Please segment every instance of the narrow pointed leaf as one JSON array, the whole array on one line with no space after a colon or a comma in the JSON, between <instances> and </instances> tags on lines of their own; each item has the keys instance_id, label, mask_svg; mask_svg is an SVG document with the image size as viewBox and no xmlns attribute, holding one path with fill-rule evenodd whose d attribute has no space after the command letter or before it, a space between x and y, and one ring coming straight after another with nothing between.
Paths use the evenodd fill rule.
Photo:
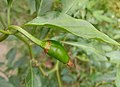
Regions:
<instances>
[{"instance_id":1,"label":"narrow pointed leaf","mask_svg":"<svg viewBox=\"0 0 120 87\"><path fill-rule=\"evenodd\" d=\"M110 37L103 33L97 30L93 25L86 21L81 19L76 19L71 17L66 14L60 13L59 15L54 13L50 13L52 14L49 16L42 17L38 17L27 23L26 25L30 25L33 26L31 25L47 26L61 30L61 29L71 33L77 36L89 39L93 38L98 40L98 39L106 42L112 44L116 45L120 45L119 43L112 39Z\"/></svg>"}]
</instances>

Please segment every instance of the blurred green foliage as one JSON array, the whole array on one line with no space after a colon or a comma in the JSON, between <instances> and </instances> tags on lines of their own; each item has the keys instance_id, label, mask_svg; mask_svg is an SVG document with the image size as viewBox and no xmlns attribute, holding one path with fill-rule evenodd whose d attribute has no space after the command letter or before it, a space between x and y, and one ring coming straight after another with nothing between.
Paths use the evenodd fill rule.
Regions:
<instances>
[{"instance_id":1,"label":"blurred green foliage","mask_svg":"<svg viewBox=\"0 0 120 87\"><path fill-rule=\"evenodd\" d=\"M106 43L104 43L98 40L90 39L84 39L65 32L60 30L54 29L52 29L48 27L40 27L36 26L28 27L27 25L27 31L37 38L41 39L50 39L60 41L65 41L64 45L68 52L75 65L73 68L68 67L60 62L59 70L60 76L62 81L63 87L119 87L120 85L119 79L120 77L119 73L120 73L119 67L120 59L120 48ZM67 14L77 19L82 19L86 20L92 24L100 31L106 34L113 39L120 43L120 1L118 0L78 0L74 3L70 4L73 0L18 0L13 0L10 17L11 15L11 24L19 25L21 26L25 23L31 20L37 16L40 16L45 14L48 12L52 11L56 11L60 12L66 10L64 9L68 9L69 6L72 6L69 10ZM51 73L48 77L43 76L41 72L36 68L32 67L31 63L30 65L30 60L29 51L25 44L17 38L11 36L5 40L9 42L14 41L16 41L12 48L8 51L6 55L6 59L5 63L0 63L0 67L4 66L7 68L3 71L8 77L9 81L1 77L0 80L0 87L58 87L57 76L56 78L55 72ZM46 72L53 69L55 65L56 61L55 59L51 58L45 54L41 48L35 45L32 45L34 56L39 62L42 66L43 68ZM8 0L0 0L0 28L2 29L7 27L6 15L7 13L7 1L10 1ZM41 6L40 3L42 1L43 4ZM20 56L16 56L19 52ZM9 73L14 71L14 74Z\"/></svg>"}]
</instances>

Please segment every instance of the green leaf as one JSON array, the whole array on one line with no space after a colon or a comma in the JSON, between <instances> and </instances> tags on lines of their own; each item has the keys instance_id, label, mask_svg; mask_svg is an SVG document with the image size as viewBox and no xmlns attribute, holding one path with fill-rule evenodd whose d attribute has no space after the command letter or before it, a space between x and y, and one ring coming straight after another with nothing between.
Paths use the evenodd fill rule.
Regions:
<instances>
[{"instance_id":1,"label":"green leaf","mask_svg":"<svg viewBox=\"0 0 120 87\"><path fill-rule=\"evenodd\" d=\"M8 52L6 56L7 62L8 60L7 64L10 69L13 65L13 62L15 58L17 50L16 48L11 48Z\"/></svg>"},{"instance_id":2,"label":"green leaf","mask_svg":"<svg viewBox=\"0 0 120 87\"><path fill-rule=\"evenodd\" d=\"M24 67L30 63L27 62L29 62L28 58L26 58L28 57L23 55L22 57L17 60L14 64L14 67L12 68L20 68Z\"/></svg>"},{"instance_id":3,"label":"green leaf","mask_svg":"<svg viewBox=\"0 0 120 87\"><path fill-rule=\"evenodd\" d=\"M42 15L51 10L52 6L52 4L54 0L41 0L41 2L38 12L38 16Z\"/></svg>"},{"instance_id":4,"label":"green leaf","mask_svg":"<svg viewBox=\"0 0 120 87\"><path fill-rule=\"evenodd\" d=\"M14 0L7 0L8 6L12 6L11 5L13 1Z\"/></svg>"},{"instance_id":5,"label":"green leaf","mask_svg":"<svg viewBox=\"0 0 120 87\"><path fill-rule=\"evenodd\" d=\"M42 87L42 85L41 80L39 75L35 73L34 78L34 87Z\"/></svg>"},{"instance_id":6,"label":"green leaf","mask_svg":"<svg viewBox=\"0 0 120 87\"><path fill-rule=\"evenodd\" d=\"M39 74L37 74L37 70L33 68L32 67L30 63L30 66L28 70L28 73L26 79L26 84L25 82L26 86L27 87L42 87L41 79L40 78Z\"/></svg>"},{"instance_id":7,"label":"green leaf","mask_svg":"<svg viewBox=\"0 0 120 87\"><path fill-rule=\"evenodd\" d=\"M106 56L111 59L109 60L114 63L120 63L120 51L110 51L112 52L106 53Z\"/></svg>"},{"instance_id":8,"label":"green leaf","mask_svg":"<svg viewBox=\"0 0 120 87\"><path fill-rule=\"evenodd\" d=\"M98 73L100 72L93 73L90 75L90 79L92 82L96 82L96 83L105 81L106 82L110 82L114 81L116 77L115 75L114 68L113 71L108 71L105 73Z\"/></svg>"},{"instance_id":9,"label":"green leaf","mask_svg":"<svg viewBox=\"0 0 120 87\"><path fill-rule=\"evenodd\" d=\"M66 44L78 47L85 51L88 55L92 55L95 56L96 60L108 61L107 60L105 56L104 53L103 53L100 51L96 49L92 46L91 46L88 44L82 44L78 42L64 42L62 43Z\"/></svg>"},{"instance_id":10,"label":"green leaf","mask_svg":"<svg viewBox=\"0 0 120 87\"><path fill-rule=\"evenodd\" d=\"M76 19L71 17L66 14L60 13L60 14L53 12L51 14L46 16L40 17L38 17L27 23L26 25L30 25L33 26L31 25L47 26L61 30L61 29L71 33L77 36L90 39L92 38L101 40L111 44L118 45L120 45L119 43L112 39L108 36L101 32L96 29L93 25L86 21L81 19Z\"/></svg>"},{"instance_id":11,"label":"green leaf","mask_svg":"<svg viewBox=\"0 0 120 87\"><path fill-rule=\"evenodd\" d=\"M34 87L33 80L34 82L33 74L34 76L33 71L33 69L31 65L30 66L28 70L27 69L28 72L27 77L25 79L25 83L26 87Z\"/></svg>"},{"instance_id":12,"label":"green leaf","mask_svg":"<svg viewBox=\"0 0 120 87\"><path fill-rule=\"evenodd\" d=\"M61 0L62 2L63 8L62 12L65 13L70 14L70 15L76 11L77 10L83 7L85 7L86 3L87 5L88 0Z\"/></svg>"},{"instance_id":13,"label":"green leaf","mask_svg":"<svg viewBox=\"0 0 120 87\"><path fill-rule=\"evenodd\" d=\"M28 3L30 10L30 14L33 14L36 10L35 4L35 0L27 0L28 2Z\"/></svg>"},{"instance_id":14,"label":"green leaf","mask_svg":"<svg viewBox=\"0 0 120 87\"><path fill-rule=\"evenodd\" d=\"M41 0L35 0L35 5L37 13L40 7L41 1Z\"/></svg>"},{"instance_id":15,"label":"green leaf","mask_svg":"<svg viewBox=\"0 0 120 87\"><path fill-rule=\"evenodd\" d=\"M14 87L11 83L1 78L0 79L0 87Z\"/></svg>"},{"instance_id":16,"label":"green leaf","mask_svg":"<svg viewBox=\"0 0 120 87\"><path fill-rule=\"evenodd\" d=\"M117 70L115 83L117 87L120 87L120 65L118 65Z\"/></svg>"},{"instance_id":17,"label":"green leaf","mask_svg":"<svg viewBox=\"0 0 120 87\"><path fill-rule=\"evenodd\" d=\"M93 16L99 21L101 22L104 21L111 23L112 23L116 22L111 18L110 18L105 15L103 15L104 11L102 10L98 10L93 12Z\"/></svg>"},{"instance_id":18,"label":"green leaf","mask_svg":"<svg viewBox=\"0 0 120 87\"><path fill-rule=\"evenodd\" d=\"M62 80L65 81L65 82L70 84L71 83L75 82L76 79L71 76L67 75L66 75L62 77Z\"/></svg>"},{"instance_id":19,"label":"green leaf","mask_svg":"<svg viewBox=\"0 0 120 87\"><path fill-rule=\"evenodd\" d=\"M15 75L11 76L9 79L10 83L11 83L16 87L20 87L20 81L19 76Z\"/></svg>"},{"instance_id":20,"label":"green leaf","mask_svg":"<svg viewBox=\"0 0 120 87\"><path fill-rule=\"evenodd\" d=\"M43 15L47 12L51 10L52 6L52 4L54 0L35 0L35 4L37 15L38 16ZM33 4L34 4L34 3L33 2Z\"/></svg>"}]
</instances>

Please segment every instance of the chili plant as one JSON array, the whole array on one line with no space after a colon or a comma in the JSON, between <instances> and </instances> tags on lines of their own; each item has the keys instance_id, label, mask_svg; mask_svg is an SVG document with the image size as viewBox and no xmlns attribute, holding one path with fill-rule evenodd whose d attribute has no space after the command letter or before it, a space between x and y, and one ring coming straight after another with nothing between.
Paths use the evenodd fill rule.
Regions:
<instances>
[{"instance_id":1,"label":"chili plant","mask_svg":"<svg viewBox=\"0 0 120 87\"><path fill-rule=\"evenodd\" d=\"M24 61L25 63L24 64L26 64L23 69L23 67L21 68L22 65L21 65L23 63L19 62L20 60L17 61L16 64L20 63L19 66L17 67L18 70L17 71L15 74L18 74L20 79L18 80L16 77L15 78L10 75L10 77L9 76L8 77L4 74L4 79L1 79L1 81L0 82L2 81L7 83L7 86L6 85L2 84L4 87L23 87L24 85L25 87L56 87L59 86L59 87L63 87L62 81L65 80L67 77L66 78L64 78L65 75L64 74L61 74L61 67L68 68L69 71L71 67L74 68L77 67L76 60L71 58L71 55L68 55L68 52L71 51L68 48L70 44L70 49L72 48L73 49L73 47L75 52L72 52L77 56L80 61L85 61L85 62L92 60L93 62L96 62L97 64L98 60L107 62L112 60L108 58L107 59L104 53L99 52L99 50L91 46L89 46L88 44L82 44L88 42L92 43L92 41L98 43L102 43L102 44L99 44L100 46L105 43L112 46L115 46L119 48L120 44L116 41L113 39L99 30L99 29L97 29L93 26L94 23L93 24L87 21L87 18L85 19L85 17L84 14L86 14L87 17L87 13L81 13L81 18L80 17L78 17L79 12L82 12L82 9L83 11L86 11L85 9L87 9L88 13L90 13L89 10L91 11L92 14L92 8L90 8L90 6L91 4L88 3L92 3L92 1L89 1L89 0L27 0L28 3L28 6L27 7L29 7L29 13L31 14L29 15L29 19L25 20L25 23L20 23L21 25L15 24L14 21L12 20L12 16L15 9L13 11L14 5L13 4L16 4L14 2L18 2L14 0L6 0L6 1L2 1L7 3L7 11L6 11L7 17L5 19L8 19L6 20L7 24L5 23L5 21L3 20L2 16L0 17L1 25L3 29L0 29L0 42L5 41L7 39L9 40L9 37L14 36L26 44L29 51L29 56L30 58L27 58L28 56L23 58L22 61ZM34 52L36 49L40 49L38 50L38 54L45 53L46 55L45 57L51 57L51 59L50 60L53 60L53 58L55 58L55 60L49 63L55 63L51 70L49 71L43 68L45 68L45 66L44 63L46 61L44 60L44 62L39 61L38 59L36 58L37 54ZM6 69L6 71L10 71L12 68L14 69L17 69L15 67L13 68L13 67L15 64L9 66L12 63L12 60L11 59L13 59L13 61L16 53L16 48L13 48L7 53L8 60L11 60L10 62L8 61L8 68ZM83 49L86 52L87 55L94 53L92 56L96 56L96 58L99 58L94 60L94 61L92 59L82 59L79 56L76 55L79 53L79 51L82 52L78 49L76 47ZM55 71L57 79L58 84L54 84L54 81L49 83L45 83L41 81L41 78L44 78L44 80L49 80L49 78L51 78L50 76L54 73ZM101 14L100 12L93 13L93 16L99 19L98 20L103 20L104 19L105 21L113 23L106 16L100 16L101 19L100 19L97 16ZM15 82L11 82L11 83L5 80L14 79L16 78L19 84L18 86ZM116 80L116 84L119 87L119 80L118 79L119 78L119 70L117 71L117 80ZM58 35L56 36L54 35L54 32L57 34L57 32L61 32L62 33L62 35ZM101 85L97 83L93 85L91 87L95 86L95 87L98 87L97 85ZM71 38L70 37L76 38L71 42ZM25 52L20 55L27 55L27 54L24 54ZM68 81L68 83L73 82L68 80L66 82ZM119 68L119 63L117 62L118 67L117 68ZM49 86L50 83L52 83L52 86ZM92 72L93 69L90 68L91 72ZM24 78L22 78L20 76L24 76ZM77 78L75 78L75 81L77 81ZM35 49L35 47L34 46L36 46L37 48ZM61 78L62 75L64 75L63 77ZM19 44L15 44L19 46ZM38 29L40 32L38 32ZM49 56L47 56L47 53ZM84 75L83 75L83 78L84 78ZM47 79L47 77L50 77ZM16 15L14 15L15 17ZM70 37L68 37L70 35ZM93 43L92 45L94 45ZM26 50L23 48L24 50ZM44 52L42 50L44 50ZM14 54L13 56L12 54ZM40 59L42 59L42 57ZM10 57L11 59L9 59ZM25 73L24 75L23 73ZM19 80L21 80L20 82ZM19 18L18 18L19 21ZM25 60L26 60L26 63ZM84 85L82 87L84 86L85 87ZM75 86L78 87L78 86Z\"/></svg>"}]
</instances>

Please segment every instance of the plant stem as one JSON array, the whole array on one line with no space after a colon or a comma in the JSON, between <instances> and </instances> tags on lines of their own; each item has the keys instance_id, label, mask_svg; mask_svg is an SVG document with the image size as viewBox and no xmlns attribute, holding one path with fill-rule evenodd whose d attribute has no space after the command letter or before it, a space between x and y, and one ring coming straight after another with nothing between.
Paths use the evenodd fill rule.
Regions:
<instances>
[{"instance_id":1,"label":"plant stem","mask_svg":"<svg viewBox=\"0 0 120 87\"><path fill-rule=\"evenodd\" d=\"M59 87L63 87L62 84L62 83L59 72L59 62L58 60L54 68L51 70L47 72L44 71L41 66L38 67L40 71L41 71L44 76L47 76L51 73L56 72L56 74L58 82Z\"/></svg>"},{"instance_id":2,"label":"plant stem","mask_svg":"<svg viewBox=\"0 0 120 87\"><path fill-rule=\"evenodd\" d=\"M0 21L4 28L5 31L6 25L2 17L0 15Z\"/></svg>"},{"instance_id":3,"label":"plant stem","mask_svg":"<svg viewBox=\"0 0 120 87\"><path fill-rule=\"evenodd\" d=\"M27 43L27 47L28 46L31 59L34 59L34 57L31 45L30 44L27 39L22 36L18 33L16 33L15 36L22 40L26 45ZM33 76L33 71L32 62L30 60L30 67L31 79L31 87L34 87L33 81L34 77Z\"/></svg>"},{"instance_id":4,"label":"plant stem","mask_svg":"<svg viewBox=\"0 0 120 87\"><path fill-rule=\"evenodd\" d=\"M13 34L11 32L3 30L0 29L0 32L4 34Z\"/></svg>"},{"instance_id":5,"label":"plant stem","mask_svg":"<svg viewBox=\"0 0 120 87\"><path fill-rule=\"evenodd\" d=\"M24 43L28 45L29 51L31 58L32 59L34 59L34 57L31 46L28 41L28 40L23 37L18 33L16 33L15 36L22 40ZM0 36L0 42L7 38L9 34L13 34L12 33L8 31L0 30L1 33L5 33L1 35Z\"/></svg>"},{"instance_id":6,"label":"plant stem","mask_svg":"<svg viewBox=\"0 0 120 87\"><path fill-rule=\"evenodd\" d=\"M59 61L57 61L56 70L56 74L58 82L59 87L63 87L62 84L61 77L60 79L59 67Z\"/></svg>"},{"instance_id":7,"label":"plant stem","mask_svg":"<svg viewBox=\"0 0 120 87\"><path fill-rule=\"evenodd\" d=\"M30 52L31 59L34 59L34 54L33 56L32 48L30 44L27 39L26 39L23 37L18 33L16 34L15 35L15 36L22 40L26 45L27 43L27 45L29 49L29 54Z\"/></svg>"},{"instance_id":8,"label":"plant stem","mask_svg":"<svg viewBox=\"0 0 120 87\"><path fill-rule=\"evenodd\" d=\"M32 82L31 80L31 87L35 87L34 86L33 78L34 80L33 73L33 69L31 61L30 62L30 66L31 78Z\"/></svg>"},{"instance_id":9,"label":"plant stem","mask_svg":"<svg viewBox=\"0 0 120 87\"><path fill-rule=\"evenodd\" d=\"M55 67L46 73L49 75L51 73L52 73L56 71L56 67Z\"/></svg>"},{"instance_id":10,"label":"plant stem","mask_svg":"<svg viewBox=\"0 0 120 87\"><path fill-rule=\"evenodd\" d=\"M21 27L14 25L12 25L7 28L12 29L19 31L21 33L25 36L36 44L42 47L43 47L44 43L44 42L36 38L23 29Z\"/></svg>"},{"instance_id":11,"label":"plant stem","mask_svg":"<svg viewBox=\"0 0 120 87\"><path fill-rule=\"evenodd\" d=\"M7 38L9 36L6 34L1 34L0 37L0 42L1 42Z\"/></svg>"},{"instance_id":12,"label":"plant stem","mask_svg":"<svg viewBox=\"0 0 120 87\"><path fill-rule=\"evenodd\" d=\"M48 76L48 74L43 70L41 66L38 67L38 68L44 76Z\"/></svg>"},{"instance_id":13,"label":"plant stem","mask_svg":"<svg viewBox=\"0 0 120 87\"><path fill-rule=\"evenodd\" d=\"M11 26L7 28L12 29L13 29L18 31L28 38L29 39L31 40L38 45L42 47L44 44L42 41L34 37L30 34L20 27L19 26L11 25ZM15 33L13 34L22 40L22 41L28 45L31 58L32 59L34 59L34 55L33 54L32 49L29 43L26 39L27 38L22 37L19 33ZM59 87L62 87L62 83L60 78L59 69L59 61L57 61L57 62L54 68L56 69L54 70L53 68L53 72L56 71L56 75L58 80ZM47 75L44 71L40 65L39 67L38 67L41 72L44 74L42 75ZM30 63L30 65L31 65L31 64Z\"/></svg>"},{"instance_id":14,"label":"plant stem","mask_svg":"<svg viewBox=\"0 0 120 87\"><path fill-rule=\"evenodd\" d=\"M17 34L19 33L15 34L15 36L22 40L24 43L28 45L29 51L31 58L33 61L33 63L35 59L33 53L32 48L27 39L26 39L19 34ZM38 68L44 76L48 76L48 74L44 72L44 71L41 66L38 66ZM30 65L31 67L31 62L30 61ZM32 69L33 68L31 68L31 69ZM31 72L32 74L32 71Z\"/></svg>"},{"instance_id":15,"label":"plant stem","mask_svg":"<svg viewBox=\"0 0 120 87\"><path fill-rule=\"evenodd\" d=\"M0 34L0 42L1 42L6 39L9 35L10 34L12 33L9 32L4 30L0 30L0 32L3 34Z\"/></svg>"},{"instance_id":16,"label":"plant stem","mask_svg":"<svg viewBox=\"0 0 120 87\"><path fill-rule=\"evenodd\" d=\"M10 8L12 7L8 6L7 13L7 20L8 26L11 24L10 19Z\"/></svg>"}]
</instances>

